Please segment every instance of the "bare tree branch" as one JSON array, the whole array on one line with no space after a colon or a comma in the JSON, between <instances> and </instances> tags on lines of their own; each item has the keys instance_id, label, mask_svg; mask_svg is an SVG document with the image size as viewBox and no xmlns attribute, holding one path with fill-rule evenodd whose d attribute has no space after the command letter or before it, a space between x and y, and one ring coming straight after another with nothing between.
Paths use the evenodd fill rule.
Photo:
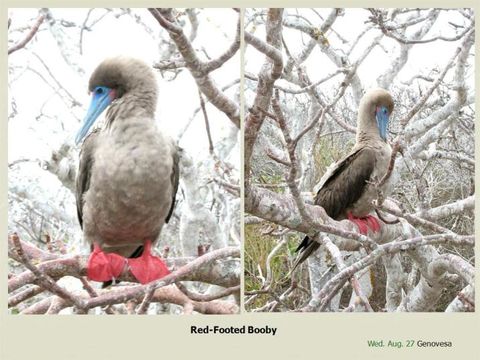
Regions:
<instances>
[{"instance_id":1,"label":"bare tree branch","mask_svg":"<svg viewBox=\"0 0 480 360\"><path fill-rule=\"evenodd\" d=\"M199 88L205 95L213 105L226 114L236 127L240 128L240 113L238 104L228 98L214 83L209 75L209 71L215 70L234 55L238 51L239 45L239 30L238 28L236 40L229 50L218 59L208 64L203 63L198 57L192 46L190 41L184 33L182 28L176 24L172 14L172 9L149 9L150 12L163 28L167 30L170 37L176 45L178 50L182 56L186 66L194 78Z\"/></svg>"},{"instance_id":2,"label":"bare tree branch","mask_svg":"<svg viewBox=\"0 0 480 360\"><path fill-rule=\"evenodd\" d=\"M8 49L8 56L12 53L25 47L28 42L32 40L32 39L35 35L43 22L45 18L45 14L40 14L35 22L32 26L29 32L23 40L14 45Z\"/></svg>"}]
</instances>

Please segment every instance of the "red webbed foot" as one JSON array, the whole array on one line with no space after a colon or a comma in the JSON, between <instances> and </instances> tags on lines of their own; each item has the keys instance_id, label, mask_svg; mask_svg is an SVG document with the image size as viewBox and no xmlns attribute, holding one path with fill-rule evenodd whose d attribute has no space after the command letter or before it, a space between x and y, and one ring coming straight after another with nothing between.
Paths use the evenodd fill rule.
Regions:
<instances>
[{"instance_id":1,"label":"red webbed foot","mask_svg":"<svg viewBox=\"0 0 480 360\"><path fill-rule=\"evenodd\" d=\"M137 258L131 258L127 259L131 272L134 276L140 283L145 284L158 279L162 278L170 273L166 265L159 257L152 255L151 250L151 242L149 239L145 244L143 252L141 256Z\"/></svg>"},{"instance_id":2,"label":"red webbed foot","mask_svg":"<svg viewBox=\"0 0 480 360\"><path fill-rule=\"evenodd\" d=\"M371 215L368 215L364 217L360 218L354 216L350 213L348 213L347 218L352 222L356 224L358 228L360 233L364 235L367 235L368 231L368 229L372 230L372 232L378 232L380 229L380 224L377 218Z\"/></svg>"},{"instance_id":3,"label":"red webbed foot","mask_svg":"<svg viewBox=\"0 0 480 360\"><path fill-rule=\"evenodd\" d=\"M377 218L371 215L367 215L364 219L366 220L367 224L367 225L373 232L377 232L380 231L380 224Z\"/></svg>"},{"instance_id":4,"label":"red webbed foot","mask_svg":"<svg viewBox=\"0 0 480 360\"><path fill-rule=\"evenodd\" d=\"M99 245L94 244L94 249L90 255L87 265L87 274L88 278L94 281L104 282L109 281L120 276L126 263L126 259L120 255L113 253L106 253L101 249Z\"/></svg>"}]
</instances>

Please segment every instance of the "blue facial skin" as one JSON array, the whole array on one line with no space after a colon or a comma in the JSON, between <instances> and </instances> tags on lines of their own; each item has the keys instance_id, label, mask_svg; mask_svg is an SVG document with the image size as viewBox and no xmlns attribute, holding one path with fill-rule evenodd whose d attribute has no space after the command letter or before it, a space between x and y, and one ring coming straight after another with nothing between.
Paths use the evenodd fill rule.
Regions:
<instances>
[{"instance_id":1,"label":"blue facial skin","mask_svg":"<svg viewBox=\"0 0 480 360\"><path fill-rule=\"evenodd\" d=\"M376 116L377 124L379 129L379 133L382 139L385 141L387 140L387 130L389 119L389 115L388 110L387 108L383 106L379 106L376 110Z\"/></svg>"},{"instance_id":2,"label":"blue facial skin","mask_svg":"<svg viewBox=\"0 0 480 360\"><path fill-rule=\"evenodd\" d=\"M85 137L99 115L109 106L113 99L111 98L112 89L104 86L99 86L95 88L93 93L91 102L88 111L81 128L77 134L74 142L78 145Z\"/></svg>"}]
</instances>

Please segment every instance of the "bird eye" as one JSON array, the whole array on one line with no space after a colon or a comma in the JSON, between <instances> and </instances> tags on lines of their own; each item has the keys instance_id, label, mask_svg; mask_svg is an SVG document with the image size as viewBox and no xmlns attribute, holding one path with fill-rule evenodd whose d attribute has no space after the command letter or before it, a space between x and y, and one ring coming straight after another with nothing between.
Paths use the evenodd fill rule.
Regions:
<instances>
[{"instance_id":1,"label":"bird eye","mask_svg":"<svg viewBox=\"0 0 480 360\"><path fill-rule=\"evenodd\" d=\"M95 93L100 95L104 93L104 89L102 87L98 87L95 89Z\"/></svg>"},{"instance_id":2,"label":"bird eye","mask_svg":"<svg viewBox=\"0 0 480 360\"><path fill-rule=\"evenodd\" d=\"M386 115L388 112L389 111L385 108L383 108L383 113Z\"/></svg>"}]
</instances>

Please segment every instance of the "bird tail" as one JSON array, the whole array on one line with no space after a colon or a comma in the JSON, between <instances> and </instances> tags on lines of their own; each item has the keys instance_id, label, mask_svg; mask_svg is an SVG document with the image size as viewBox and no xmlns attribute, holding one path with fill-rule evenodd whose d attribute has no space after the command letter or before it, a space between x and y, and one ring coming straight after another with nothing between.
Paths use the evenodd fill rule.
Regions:
<instances>
[{"instance_id":1,"label":"bird tail","mask_svg":"<svg viewBox=\"0 0 480 360\"><path fill-rule=\"evenodd\" d=\"M106 281L102 283L101 289L104 289L108 287L113 284L113 280L108 280L110 281Z\"/></svg>"},{"instance_id":2,"label":"bird tail","mask_svg":"<svg viewBox=\"0 0 480 360\"><path fill-rule=\"evenodd\" d=\"M292 269L290 273L293 273L297 267L301 264L314 252L321 246L318 242L314 241L307 236L306 236L294 252L298 253L293 265Z\"/></svg>"}]
</instances>

